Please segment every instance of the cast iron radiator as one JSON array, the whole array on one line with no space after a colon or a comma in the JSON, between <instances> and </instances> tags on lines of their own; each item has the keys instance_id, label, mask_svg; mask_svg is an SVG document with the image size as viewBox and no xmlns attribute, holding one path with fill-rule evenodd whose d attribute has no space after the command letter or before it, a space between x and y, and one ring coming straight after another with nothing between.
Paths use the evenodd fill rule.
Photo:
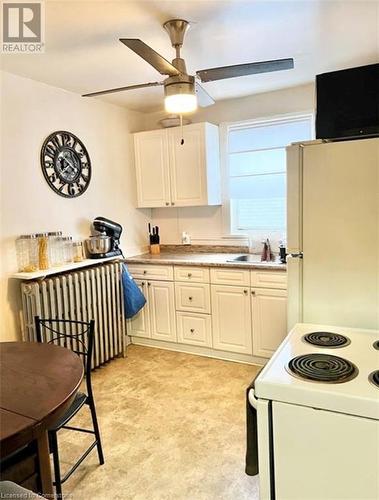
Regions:
<instances>
[{"instance_id":1,"label":"cast iron radiator","mask_svg":"<svg viewBox=\"0 0 379 500\"><path fill-rule=\"evenodd\" d=\"M21 287L23 314L23 340L28 341L36 341L34 318L37 314L40 318L63 319L86 321L95 320L95 329L93 369L120 355L124 356L126 341L126 328L122 290L121 275L121 262L112 262L44 278L40 281L22 282ZM42 333L48 341L50 333L46 328Z\"/></svg>"}]
</instances>

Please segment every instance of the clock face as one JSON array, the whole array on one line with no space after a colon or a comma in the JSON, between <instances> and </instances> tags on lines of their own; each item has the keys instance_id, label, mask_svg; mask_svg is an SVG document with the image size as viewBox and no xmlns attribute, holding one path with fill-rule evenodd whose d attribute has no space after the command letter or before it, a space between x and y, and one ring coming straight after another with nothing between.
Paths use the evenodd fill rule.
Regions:
<instances>
[{"instance_id":1,"label":"clock face","mask_svg":"<svg viewBox=\"0 0 379 500\"><path fill-rule=\"evenodd\" d=\"M49 135L44 142L41 151L41 165L45 179L53 190L61 196L71 198L79 196L87 189L91 178L91 162L87 151L83 143L74 134L64 131L57 131Z\"/></svg>"}]
</instances>

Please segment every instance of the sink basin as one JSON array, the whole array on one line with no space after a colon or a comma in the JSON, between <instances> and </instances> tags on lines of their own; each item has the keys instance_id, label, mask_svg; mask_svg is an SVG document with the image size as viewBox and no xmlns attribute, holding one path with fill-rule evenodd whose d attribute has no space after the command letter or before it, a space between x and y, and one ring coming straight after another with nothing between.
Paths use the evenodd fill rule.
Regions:
<instances>
[{"instance_id":1,"label":"sink basin","mask_svg":"<svg viewBox=\"0 0 379 500\"><path fill-rule=\"evenodd\" d=\"M260 262L260 256L252 254L248 254L244 255L241 255L232 259L228 260L228 262L246 262L255 263Z\"/></svg>"}]
</instances>

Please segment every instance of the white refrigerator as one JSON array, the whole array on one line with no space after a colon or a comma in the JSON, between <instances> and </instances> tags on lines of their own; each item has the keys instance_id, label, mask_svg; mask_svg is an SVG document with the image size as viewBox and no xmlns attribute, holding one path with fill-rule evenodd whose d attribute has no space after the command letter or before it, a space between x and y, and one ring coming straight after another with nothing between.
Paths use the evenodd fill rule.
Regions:
<instances>
[{"instance_id":1,"label":"white refrigerator","mask_svg":"<svg viewBox=\"0 0 379 500\"><path fill-rule=\"evenodd\" d=\"M288 328L299 322L373 329L379 329L379 138L328 143L319 141L291 145L287 149L287 210Z\"/></svg>"}]
</instances>

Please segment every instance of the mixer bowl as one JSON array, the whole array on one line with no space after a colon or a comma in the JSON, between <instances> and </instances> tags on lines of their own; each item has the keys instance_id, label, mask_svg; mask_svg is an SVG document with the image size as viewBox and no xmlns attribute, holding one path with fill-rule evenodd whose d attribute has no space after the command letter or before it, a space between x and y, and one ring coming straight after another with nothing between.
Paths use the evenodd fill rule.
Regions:
<instances>
[{"instance_id":1,"label":"mixer bowl","mask_svg":"<svg viewBox=\"0 0 379 500\"><path fill-rule=\"evenodd\" d=\"M99 235L101 236L92 236L86 240L86 247L89 254L92 255L104 254L108 253L111 249L111 239L109 236L105 236Z\"/></svg>"}]
</instances>

